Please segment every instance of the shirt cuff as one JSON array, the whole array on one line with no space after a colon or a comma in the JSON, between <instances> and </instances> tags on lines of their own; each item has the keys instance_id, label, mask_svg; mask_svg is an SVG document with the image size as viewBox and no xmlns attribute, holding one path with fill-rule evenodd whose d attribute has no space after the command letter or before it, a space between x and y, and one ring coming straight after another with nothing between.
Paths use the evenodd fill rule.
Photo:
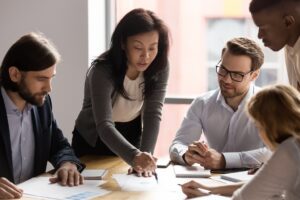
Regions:
<instances>
[{"instance_id":1,"label":"shirt cuff","mask_svg":"<svg viewBox=\"0 0 300 200\"><path fill-rule=\"evenodd\" d=\"M177 152L172 151L170 156L172 160L173 161L177 163L182 165L186 165L186 164L182 156L183 156L183 154L187 151L185 150L181 150L179 153L178 150L175 151Z\"/></svg>"},{"instance_id":2,"label":"shirt cuff","mask_svg":"<svg viewBox=\"0 0 300 200\"><path fill-rule=\"evenodd\" d=\"M223 153L225 160L226 164L225 168L241 168L242 166L242 164L239 153L231 152L226 152L228 153Z\"/></svg>"},{"instance_id":3,"label":"shirt cuff","mask_svg":"<svg viewBox=\"0 0 300 200\"><path fill-rule=\"evenodd\" d=\"M74 161L64 160L57 164L58 168L56 170L61 167L64 163L68 162L73 164L76 165L78 171L81 173L85 168L86 167L85 164L81 163L78 163Z\"/></svg>"},{"instance_id":4,"label":"shirt cuff","mask_svg":"<svg viewBox=\"0 0 300 200\"><path fill-rule=\"evenodd\" d=\"M181 151L179 154L179 158L178 158L181 164L183 165L187 165L187 164L183 158L183 155L187 152L185 151Z\"/></svg>"}]
</instances>

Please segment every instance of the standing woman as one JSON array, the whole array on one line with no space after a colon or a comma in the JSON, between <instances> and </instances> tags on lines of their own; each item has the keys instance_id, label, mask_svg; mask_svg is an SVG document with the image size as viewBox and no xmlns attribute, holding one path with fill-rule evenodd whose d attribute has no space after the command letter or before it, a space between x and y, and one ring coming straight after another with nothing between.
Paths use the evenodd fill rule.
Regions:
<instances>
[{"instance_id":1,"label":"standing woman","mask_svg":"<svg viewBox=\"0 0 300 200\"><path fill-rule=\"evenodd\" d=\"M111 45L108 51L99 56L91 65L87 73L85 84L83 105L75 124L73 135L72 145L77 155L81 156L89 154L100 155L118 155L128 163L131 167L128 172L136 171L138 175L151 176L156 167L156 159L152 156L158 135L162 109L164 101L169 71L168 63L169 37L168 29L164 22L160 19L151 11L142 9L134 9L125 15L120 21L116 27L111 39Z\"/></svg>"},{"instance_id":2,"label":"standing woman","mask_svg":"<svg viewBox=\"0 0 300 200\"><path fill-rule=\"evenodd\" d=\"M183 192L189 197L201 196L209 194L219 194L231 196L233 192L232 199L236 200L249 199L261 200L270 199L275 199L300 200L300 141L300 94L297 90L290 86L280 85L275 85L262 90L252 97L248 105L248 112L255 122L259 130L260 137L267 146L274 152L271 158L261 168L253 178L253 179L244 185L241 183L227 184L224 186L205 186L194 181L188 182L182 186ZM201 193L201 189L206 189L207 191Z\"/></svg>"}]
</instances>

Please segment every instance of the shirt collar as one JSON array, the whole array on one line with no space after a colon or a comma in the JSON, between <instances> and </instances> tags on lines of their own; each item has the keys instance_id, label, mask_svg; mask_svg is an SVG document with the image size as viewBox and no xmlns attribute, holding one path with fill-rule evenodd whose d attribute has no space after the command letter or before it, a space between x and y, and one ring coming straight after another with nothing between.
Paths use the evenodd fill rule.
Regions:
<instances>
[{"instance_id":1,"label":"shirt collar","mask_svg":"<svg viewBox=\"0 0 300 200\"><path fill-rule=\"evenodd\" d=\"M242 105L243 108L243 106L246 102L254 93L254 85L255 84L251 83L247 92L247 93L243 99L240 103L237 110L239 110ZM221 93L220 88L219 90L216 101L224 107L226 108L230 108L231 110L233 109L229 106L228 105L225 100L222 94Z\"/></svg>"},{"instance_id":2,"label":"shirt collar","mask_svg":"<svg viewBox=\"0 0 300 200\"><path fill-rule=\"evenodd\" d=\"M8 95L6 91L3 87L1 87L1 91L3 98L7 114L13 114L20 113L19 109L17 107ZM27 103L26 104L24 111L25 112L29 112L31 110L32 106L31 104Z\"/></svg>"},{"instance_id":3,"label":"shirt collar","mask_svg":"<svg viewBox=\"0 0 300 200\"><path fill-rule=\"evenodd\" d=\"M293 55L297 53L299 50L300 52L300 38L299 36L296 42L293 47L292 47L288 45L286 45L286 49L288 50L287 53L291 55Z\"/></svg>"},{"instance_id":4,"label":"shirt collar","mask_svg":"<svg viewBox=\"0 0 300 200\"><path fill-rule=\"evenodd\" d=\"M143 80L144 75L143 72L140 72L137 77L137 78L133 80L131 79L125 74L124 81L126 80L128 82L140 82L138 81Z\"/></svg>"}]
</instances>

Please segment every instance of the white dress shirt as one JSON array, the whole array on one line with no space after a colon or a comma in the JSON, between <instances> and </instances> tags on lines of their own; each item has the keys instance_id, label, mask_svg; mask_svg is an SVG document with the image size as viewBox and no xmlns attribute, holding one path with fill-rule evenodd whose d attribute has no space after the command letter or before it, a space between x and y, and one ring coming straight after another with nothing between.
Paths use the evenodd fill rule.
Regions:
<instances>
[{"instance_id":1,"label":"white dress shirt","mask_svg":"<svg viewBox=\"0 0 300 200\"><path fill-rule=\"evenodd\" d=\"M300 91L300 36L297 41L293 47L286 45L285 50L285 58L288 76L290 84Z\"/></svg>"},{"instance_id":2,"label":"white dress shirt","mask_svg":"<svg viewBox=\"0 0 300 200\"><path fill-rule=\"evenodd\" d=\"M194 141L198 141L203 131L209 147L223 153L226 163L226 168L230 168L253 167L258 165L268 159L270 155L270 151L265 148L263 143L259 136L258 131L253 122L247 115L245 111L245 106L246 102L259 88L251 84L247 93L236 111L226 104L225 100L218 89L213 91L208 92L197 98L193 101L174 139L170 148L170 156L173 161L184 165L185 163L182 157L187 150L189 145Z\"/></svg>"},{"instance_id":3,"label":"white dress shirt","mask_svg":"<svg viewBox=\"0 0 300 200\"><path fill-rule=\"evenodd\" d=\"M265 163L252 180L234 193L233 198L235 200L244 200L253 199L257 200L264 199L276 199L299 200L300 198L300 144L300 140L291 137L279 145L277 149L267 163Z\"/></svg>"}]
</instances>

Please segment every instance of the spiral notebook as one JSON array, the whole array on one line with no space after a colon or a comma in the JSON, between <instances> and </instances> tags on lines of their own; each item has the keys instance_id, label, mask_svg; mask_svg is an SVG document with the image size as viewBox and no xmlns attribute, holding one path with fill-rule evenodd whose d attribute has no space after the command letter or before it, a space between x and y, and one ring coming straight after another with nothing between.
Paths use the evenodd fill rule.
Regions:
<instances>
[{"instance_id":1,"label":"spiral notebook","mask_svg":"<svg viewBox=\"0 0 300 200\"><path fill-rule=\"evenodd\" d=\"M174 172L177 178L207 178L211 176L211 174L210 170L207 170L200 166L187 166L177 165L173 165Z\"/></svg>"}]
</instances>

